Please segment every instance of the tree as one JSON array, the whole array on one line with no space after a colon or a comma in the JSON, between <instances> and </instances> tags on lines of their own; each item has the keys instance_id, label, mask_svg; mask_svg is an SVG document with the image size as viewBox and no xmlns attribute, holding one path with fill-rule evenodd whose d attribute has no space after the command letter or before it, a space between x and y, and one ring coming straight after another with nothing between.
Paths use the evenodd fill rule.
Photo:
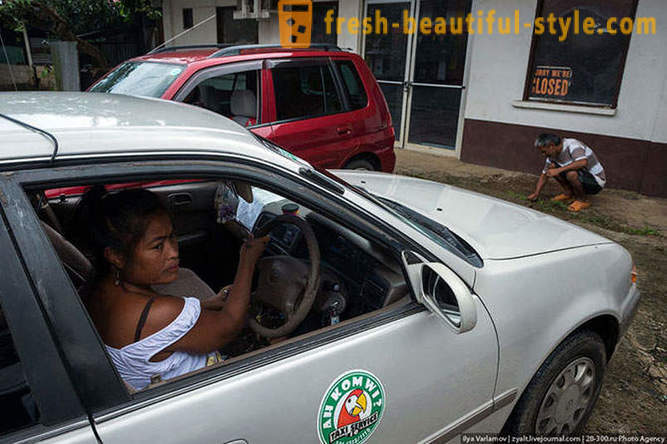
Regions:
<instances>
[{"instance_id":1,"label":"tree","mask_svg":"<svg viewBox=\"0 0 667 444\"><path fill-rule=\"evenodd\" d=\"M77 42L80 51L90 56L95 62L99 70L104 71L109 70L109 64L106 58L98 48L80 36L85 33L106 29L112 29L129 22L140 22L144 16L152 20L160 16L160 12L152 6L150 0L0 0L0 21L7 24L16 31L21 31L27 23L31 27L47 32L61 40Z\"/></svg>"}]
</instances>

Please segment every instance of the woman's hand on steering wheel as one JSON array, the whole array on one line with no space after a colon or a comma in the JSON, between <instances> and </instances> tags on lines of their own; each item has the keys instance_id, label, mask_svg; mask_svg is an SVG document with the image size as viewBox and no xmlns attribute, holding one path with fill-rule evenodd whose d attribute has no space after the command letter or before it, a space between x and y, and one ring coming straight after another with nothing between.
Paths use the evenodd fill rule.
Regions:
<instances>
[{"instance_id":1,"label":"woman's hand on steering wheel","mask_svg":"<svg viewBox=\"0 0 667 444\"><path fill-rule=\"evenodd\" d=\"M240 251L240 264L245 266L254 267L261 256L270 240L270 236L266 235L255 239L251 233L248 238L243 244Z\"/></svg>"},{"instance_id":2,"label":"woman's hand on steering wheel","mask_svg":"<svg viewBox=\"0 0 667 444\"><path fill-rule=\"evenodd\" d=\"M285 317L285 321L280 327L266 327L260 324L260 318L249 318L249 327L260 335L268 338L272 338L285 336L294 331L305 318L313 304L319 288L320 262L320 254L319 247L315 234L306 219L294 215L284 214L274 218L256 230L256 235L266 235L279 225L286 224L293 224L299 229L303 236L308 252L308 261L285 255L266 257L261 260L257 267L258 274L257 287L253 295L254 301L265 304L279 311Z\"/></svg>"}]
</instances>

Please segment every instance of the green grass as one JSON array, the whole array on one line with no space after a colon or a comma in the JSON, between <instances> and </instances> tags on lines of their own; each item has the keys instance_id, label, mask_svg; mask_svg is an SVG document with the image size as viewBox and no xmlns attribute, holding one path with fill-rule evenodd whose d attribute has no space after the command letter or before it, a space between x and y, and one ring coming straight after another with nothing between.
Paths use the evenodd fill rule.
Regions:
<instances>
[{"instance_id":1,"label":"green grass","mask_svg":"<svg viewBox=\"0 0 667 444\"><path fill-rule=\"evenodd\" d=\"M640 228L636 228L628 227L628 233L630 234L644 236L653 236L662 237L662 235L660 231L656 229L646 226L647 227Z\"/></svg>"}]
</instances>

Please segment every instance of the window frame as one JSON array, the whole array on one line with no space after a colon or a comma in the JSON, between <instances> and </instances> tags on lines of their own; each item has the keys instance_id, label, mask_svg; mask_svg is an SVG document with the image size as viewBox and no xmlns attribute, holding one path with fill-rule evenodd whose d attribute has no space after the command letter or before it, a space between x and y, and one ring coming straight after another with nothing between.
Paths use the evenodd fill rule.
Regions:
<instances>
[{"instance_id":1,"label":"window frame","mask_svg":"<svg viewBox=\"0 0 667 444\"><path fill-rule=\"evenodd\" d=\"M533 30L528 63L526 73L522 101L530 103L542 103L566 106L578 106L601 109L617 109L624 74L632 37L632 34L628 35L628 41L621 59L621 65L618 73L613 102L609 105L580 102L560 101L547 99L541 100L530 99L530 92L532 77L531 73L534 72L535 54L536 45L538 37ZM538 0L534 18L543 17L545 0ZM631 13L635 20L636 16L639 0L629 0L633 2L631 8Z\"/></svg>"},{"instance_id":2,"label":"window frame","mask_svg":"<svg viewBox=\"0 0 667 444\"><path fill-rule=\"evenodd\" d=\"M229 10L233 11L237 8L234 6L216 6L216 40L218 44L239 44L239 41L229 42L225 42L220 40L224 40L224 10ZM254 42L244 42L241 44L255 44L259 43L259 21L252 19L240 19L243 20L249 20L254 22L255 32L255 37L256 37ZM248 24L247 22L244 24Z\"/></svg>"},{"instance_id":3,"label":"window frame","mask_svg":"<svg viewBox=\"0 0 667 444\"><path fill-rule=\"evenodd\" d=\"M29 268L31 273L42 273L46 270L57 279L43 289L52 289L54 284L60 286L59 294L69 293L67 299L79 301L79 310L69 315L70 320L89 325L77 333L89 346L103 351L103 344L59 260L57 254L39 225L38 219L23 190L42 189L47 182L50 187L70 186L83 181L90 183L110 182L113 178L120 181L149 180L156 177L164 179L189 177L205 179L227 178L233 180L245 180L298 202L340 223L367 238L396 252L399 265L399 253L404 249L415 251L431 261L441 261L438 257L419 244L367 211L341 199L336 193L319 188L295 173L289 173L263 161L224 155L206 156L176 156L170 160L165 160L165 156L121 156L117 159L101 158L98 165L87 157L59 168L17 171L12 177L16 184L13 194L19 194L23 201L24 221L32 229L25 235L40 238L40 244L30 245L36 255L45 256L40 269ZM428 310L422 305L417 303L404 268L403 271L412 300L405 304L389 306L352 320L334 328L315 331L296 340L269 350L252 353L232 363L197 373L139 392L130 394L106 354L104 359L96 359L95 372L112 372L115 378L107 381L104 403L91 401L89 393L82 393L82 401L97 422L118 417L132 411L285 359L358 334L362 332ZM88 166L85 177L81 176L80 164ZM67 320L52 318L52 322L57 326ZM112 395L119 390L125 394L124 399ZM90 371L90 367L83 367L77 372ZM137 157L146 158L147 162L136 161ZM35 236L35 228L42 233ZM39 252L47 249L46 255Z\"/></svg>"},{"instance_id":4,"label":"window frame","mask_svg":"<svg viewBox=\"0 0 667 444\"><path fill-rule=\"evenodd\" d=\"M0 280L0 303L31 393L40 413L39 422L0 436L0 441L16 441L24 439L44 439L75 430L90 428L90 422L72 378L68 371L68 361L63 350L65 345L53 335L53 327L47 320L46 311L54 308L39 298L39 289L44 287L44 282L27 272L27 263L25 255L19 248L23 238L31 228L30 223L23 225L25 210L22 191L18 197L10 180L0 179L0 238L0 248L5 252L2 275L13 278ZM44 277L49 274L49 270L43 269L39 277ZM22 229L16 229L17 220Z\"/></svg>"},{"instance_id":5,"label":"window frame","mask_svg":"<svg viewBox=\"0 0 667 444\"><path fill-rule=\"evenodd\" d=\"M182 29L185 30L190 29L194 27L194 12L193 8L182 8ZM190 22L188 27L186 22Z\"/></svg>"},{"instance_id":6,"label":"window frame","mask_svg":"<svg viewBox=\"0 0 667 444\"><path fill-rule=\"evenodd\" d=\"M346 107L350 112L363 110L370 106L370 96L362 77L356 64L353 60L346 58L332 58L331 61L340 84L339 86L343 92L343 97ZM366 102L364 106L357 108L352 108L350 101L349 92L339 65L342 63L349 63L353 68L358 82L366 97Z\"/></svg>"},{"instance_id":7,"label":"window frame","mask_svg":"<svg viewBox=\"0 0 667 444\"><path fill-rule=\"evenodd\" d=\"M274 124L281 124L308 120L318 118L342 114L357 110L350 109L349 103L344 92L341 79L335 65L330 57L325 58L310 58L288 59L273 59L267 60L265 65L271 80L271 85L273 92L273 116L276 120L267 123ZM340 101L342 106L341 111L314 115L303 116L279 120L277 119L278 113L278 106L275 93L274 76L274 69L282 65L291 67L308 66L318 65L322 66L326 65L333 78L333 82ZM347 59L338 59L341 60L349 60Z\"/></svg>"},{"instance_id":8,"label":"window frame","mask_svg":"<svg viewBox=\"0 0 667 444\"><path fill-rule=\"evenodd\" d=\"M264 106L263 98L264 94L263 89L264 89L263 60L254 60L229 64L225 64L204 68L194 73L188 78L174 95L171 100L183 103L183 101L192 91L196 87L202 82L211 78L248 71L258 71L257 79L258 83L257 88L257 124L246 127L247 129L261 127L267 125L263 120L264 114L263 110ZM231 117L224 116L226 119Z\"/></svg>"}]
</instances>

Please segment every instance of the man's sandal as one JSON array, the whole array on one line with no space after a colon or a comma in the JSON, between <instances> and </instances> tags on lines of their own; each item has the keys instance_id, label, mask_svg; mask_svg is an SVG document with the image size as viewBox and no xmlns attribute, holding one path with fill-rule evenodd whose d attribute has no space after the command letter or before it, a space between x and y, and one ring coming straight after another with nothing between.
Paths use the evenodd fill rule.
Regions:
<instances>
[{"instance_id":1,"label":"man's sandal","mask_svg":"<svg viewBox=\"0 0 667 444\"><path fill-rule=\"evenodd\" d=\"M559 202L565 202L574 200L574 197L571 195L563 194L559 194L551 199L552 201Z\"/></svg>"},{"instance_id":2,"label":"man's sandal","mask_svg":"<svg viewBox=\"0 0 667 444\"><path fill-rule=\"evenodd\" d=\"M590 202L575 200L573 203L568 206L568 210L573 212L577 212L581 210L585 209L591 206Z\"/></svg>"}]
</instances>

